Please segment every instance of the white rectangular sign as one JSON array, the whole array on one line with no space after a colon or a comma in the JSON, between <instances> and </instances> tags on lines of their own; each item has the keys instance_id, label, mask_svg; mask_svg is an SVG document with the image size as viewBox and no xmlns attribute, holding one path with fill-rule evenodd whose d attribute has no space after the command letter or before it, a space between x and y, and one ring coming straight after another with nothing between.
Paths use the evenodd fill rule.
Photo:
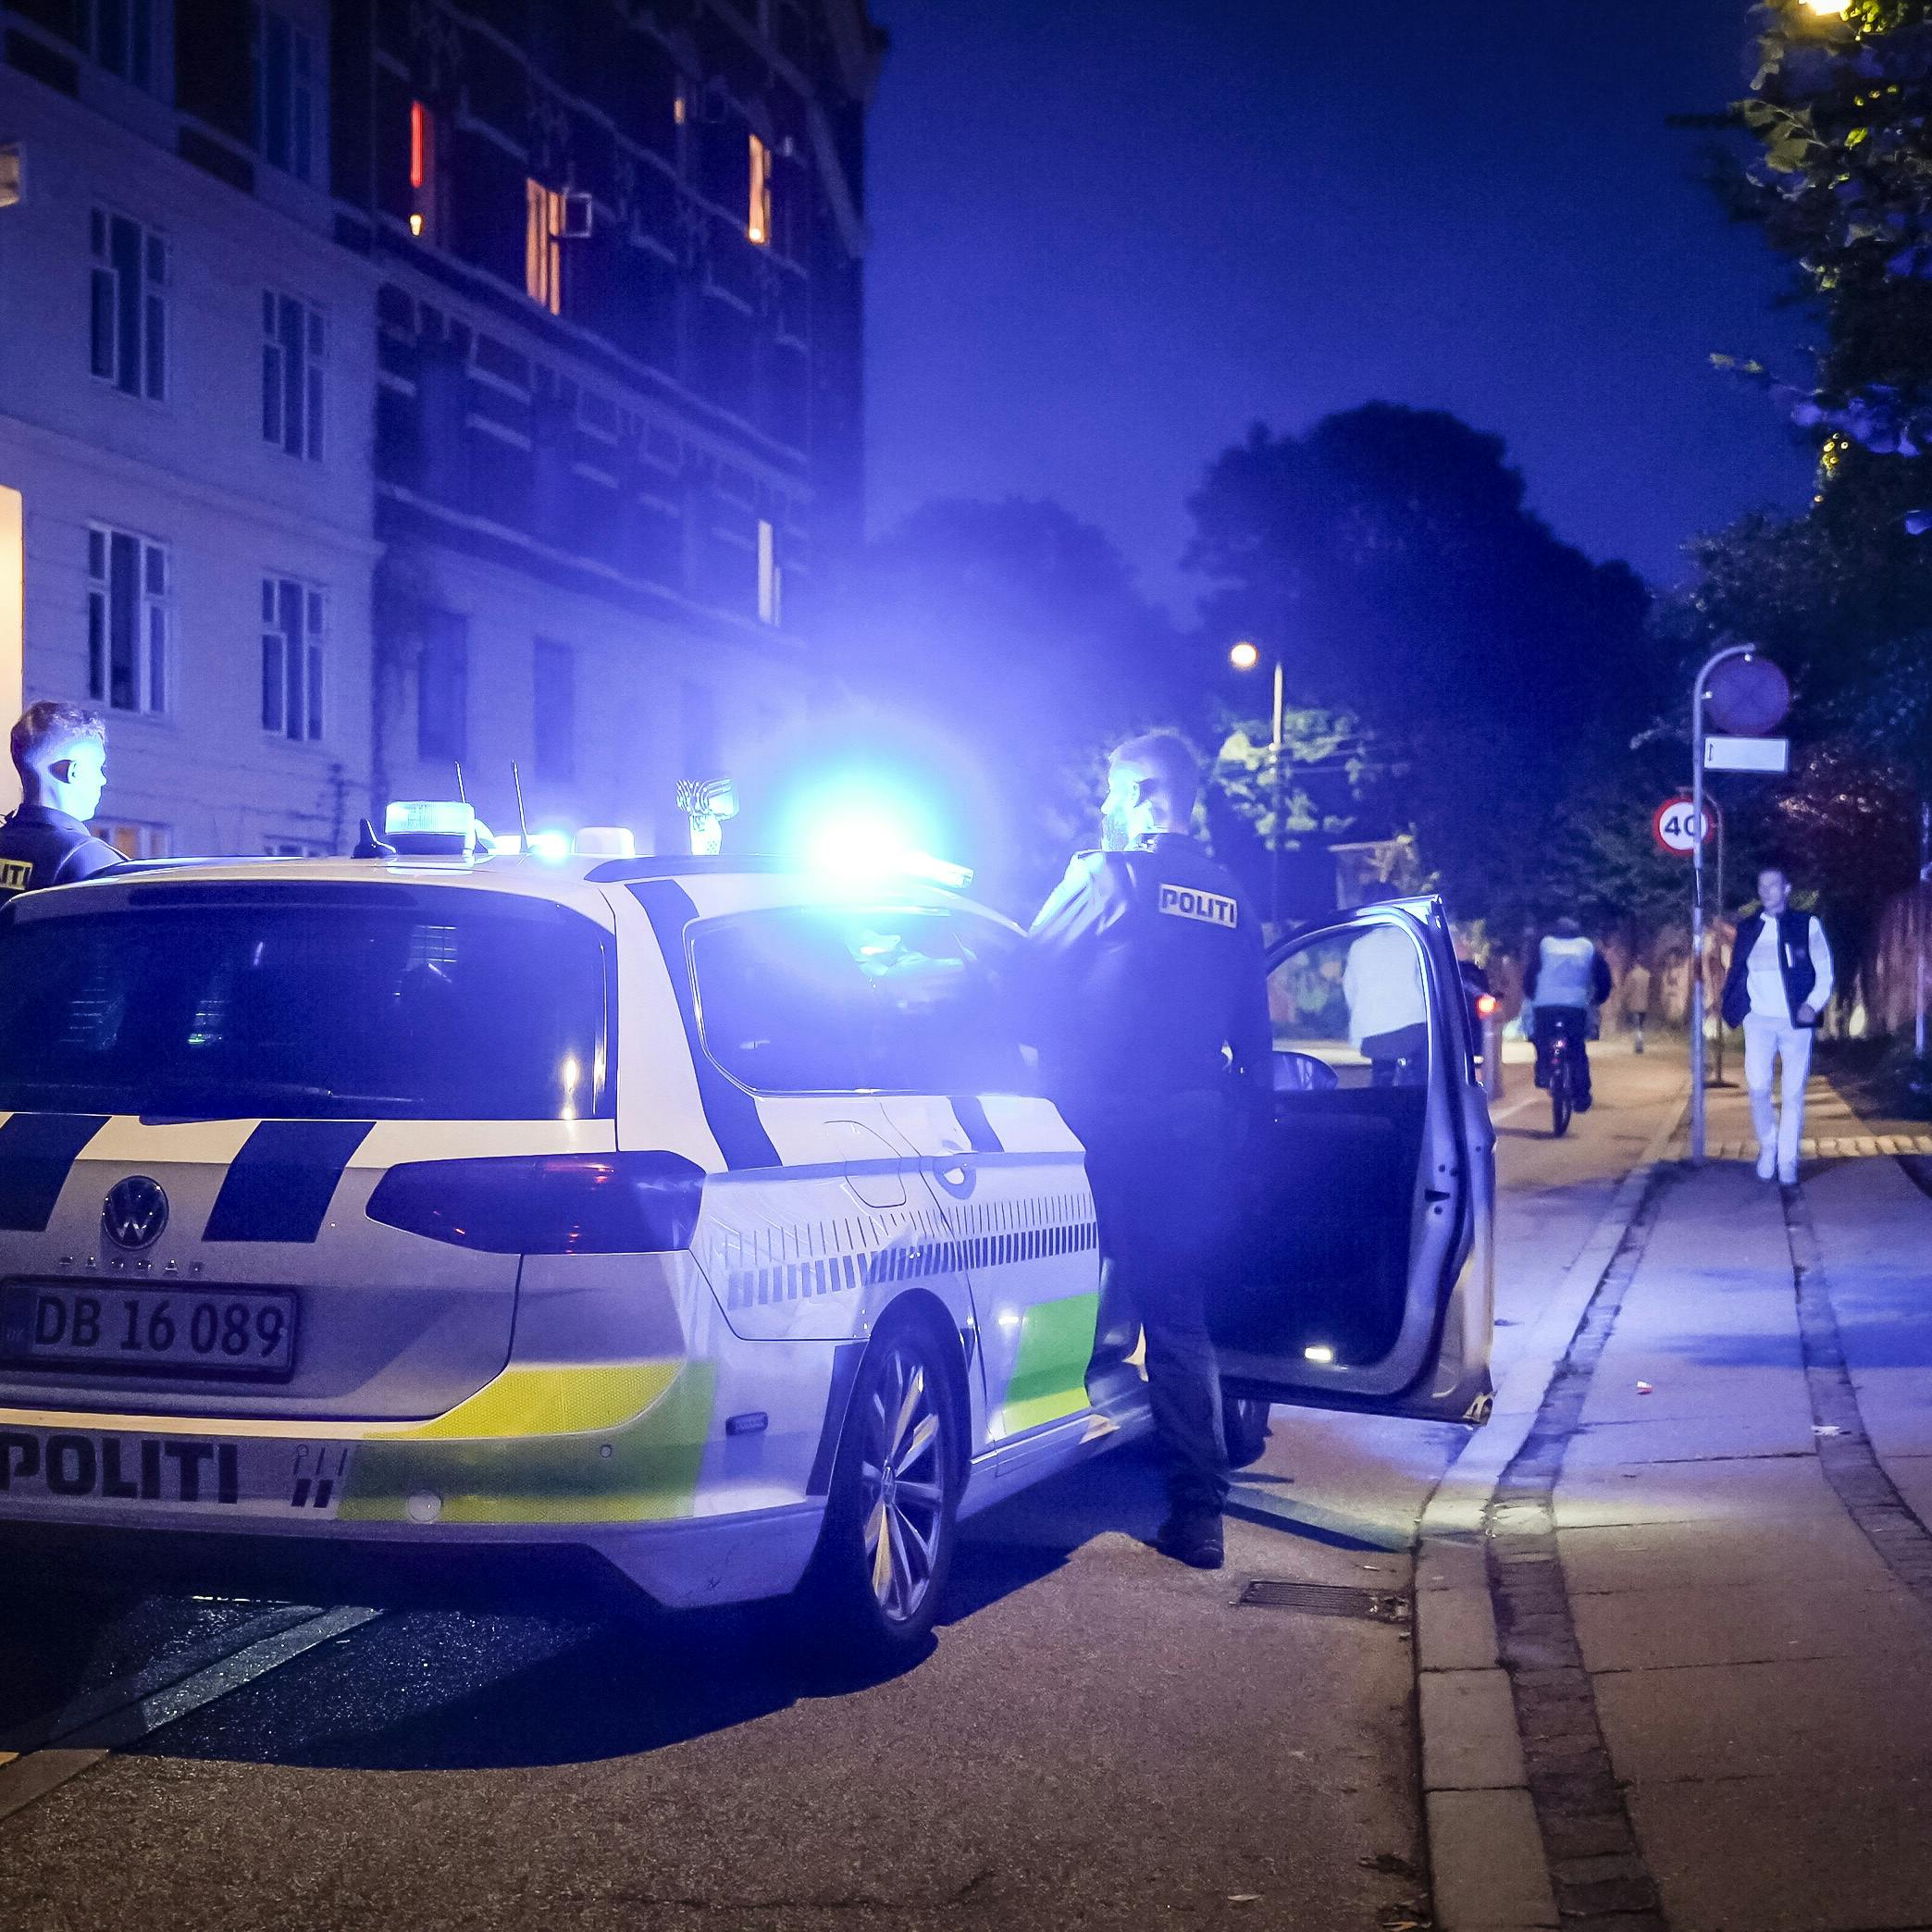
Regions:
<instances>
[{"instance_id":1,"label":"white rectangular sign","mask_svg":"<svg viewBox=\"0 0 1932 1932\"><path fill-rule=\"evenodd\" d=\"M1706 737L1704 763L1707 770L1784 774L1789 770L1789 739L1783 738L1736 737L1712 735Z\"/></svg>"}]
</instances>

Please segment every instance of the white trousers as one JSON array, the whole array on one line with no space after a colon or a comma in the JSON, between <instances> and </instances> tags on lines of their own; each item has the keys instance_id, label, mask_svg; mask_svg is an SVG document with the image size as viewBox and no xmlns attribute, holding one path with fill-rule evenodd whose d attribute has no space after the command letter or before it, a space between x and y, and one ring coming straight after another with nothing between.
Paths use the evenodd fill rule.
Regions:
<instances>
[{"instance_id":1,"label":"white trousers","mask_svg":"<svg viewBox=\"0 0 1932 1932\"><path fill-rule=\"evenodd\" d=\"M1761 1150L1775 1146L1779 1168L1788 1170L1796 1167L1802 1137L1805 1091L1816 1029L1752 1012L1744 1021L1745 1078L1754 1126ZM1781 1059L1781 1108L1775 1106L1772 1092L1774 1064Z\"/></svg>"}]
</instances>

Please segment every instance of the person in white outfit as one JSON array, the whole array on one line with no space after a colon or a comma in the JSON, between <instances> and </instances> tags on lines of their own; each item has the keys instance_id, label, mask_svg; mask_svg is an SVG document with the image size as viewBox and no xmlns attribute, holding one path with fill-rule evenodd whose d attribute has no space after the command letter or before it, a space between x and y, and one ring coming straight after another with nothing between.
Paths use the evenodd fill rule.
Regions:
<instances>
[{"instance_id":1,"label":"person in white outfit","mask_svg":"<svg viewBox=\"0 0 1932 1932\"><path fill-rule=\"evenodd\" d=\"M1757 1175L1790 1185L1796 1183L1805 1094L1816 1026L1832 996L1835 968L1820 920L1791 909L1790 879L1781 867L1771 866L1758 874L1761 911L1743 921L1738 931L1723 996L1722 1016L1727 1025L1742 1026L1745 1038L1745 1077L1759 1148ZM1781 1063L1781 1107L1775 1105L1772 1091L1775 1067Z\"/></svg>"}]
</instances>

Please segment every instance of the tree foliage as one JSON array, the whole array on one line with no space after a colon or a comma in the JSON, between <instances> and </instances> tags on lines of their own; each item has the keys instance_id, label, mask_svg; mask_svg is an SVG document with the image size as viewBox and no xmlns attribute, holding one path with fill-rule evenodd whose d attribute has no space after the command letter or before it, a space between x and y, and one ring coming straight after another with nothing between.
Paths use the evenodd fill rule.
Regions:
<instances>
[{"instance_id":1,"label":"tree foliage","mask_svg":"<svg viewBox=\"0 0 1932 1932\"><path fill-rule=\"evenodd\" d=\"M1556 875L1546 835L1567 799L1591 784L1595 761L1619 753L1652 710L1643 588L1626 565L1595 564L1560 540L1527 508L1522 477L1506 463L1504 443L1444 413L1377 402L1325 418L1299 437L1258 427L1214 460L1190 506L1195 528L1189 561L1212 585L1204 603L1204 637L1219 643L1244 635L1283 651L1292 701L1354 719L1369 750L1360 774L1360 836L1413 827L1459 913L1507 925L1577 902L1584 880Z\"/></svg>"}]
</instances>

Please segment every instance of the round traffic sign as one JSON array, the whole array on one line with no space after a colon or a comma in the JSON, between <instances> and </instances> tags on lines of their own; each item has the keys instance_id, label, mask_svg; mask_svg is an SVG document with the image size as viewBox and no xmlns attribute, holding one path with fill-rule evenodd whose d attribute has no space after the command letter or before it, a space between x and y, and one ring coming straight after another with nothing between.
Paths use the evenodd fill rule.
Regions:
<instances>
[{"instance_id":1,"label":"round traffic sign","mask_svg":"<svg viewBox=\"0 0 1932 1932\"><path fill-rule=\"evenodd\" d=\"M1754 655L1726 660L1714 670L1705 692L1708 714L1720 734L1743 737L1763 737L1773 733L1790 712L1790 684L1779 667L1767 657Z\"/></svg>"},{"instance_id":2,"label":"round traffic sign","mask_svg":"<svg viewBox=\"0 0 1932 1932\"><path fill-rule=\"evenodd\" d=\"M1696 812L1693 799L1678 796L1665 802L1653 814L1653 834L1657 845L1666 851L1687 856L1693 851L1696 841ZM1715 835L1715 824L1713 809L1707 801L1704 809L1702 834L1703 842L1708 844Z\"/></svg>"}]
</instances>

